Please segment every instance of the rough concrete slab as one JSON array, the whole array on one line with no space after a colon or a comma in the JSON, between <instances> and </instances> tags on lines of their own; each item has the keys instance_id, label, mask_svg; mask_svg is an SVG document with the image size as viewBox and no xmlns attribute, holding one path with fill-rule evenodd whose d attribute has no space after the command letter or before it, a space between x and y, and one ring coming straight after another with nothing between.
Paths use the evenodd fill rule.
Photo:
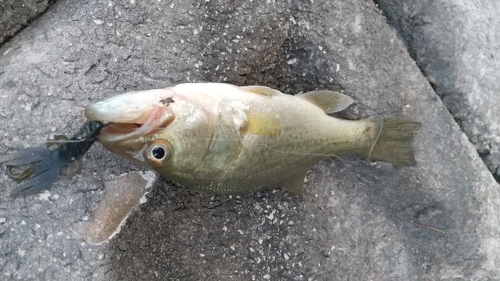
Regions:
<instances>
[{"instance_id":1,"label":"rough concrete slab","mask_svg":"<svg viewBox=\"0 0 500 281\"><path fill-rule=\"evenodd\" d=\"M7 40L17 33L21 29L29 25L37 16L46 11L49 6L53 4L56 0L2 0L0 3L0 46Z\"/></svg>"},{"instance_id":2,"label":"rough concrete slab","mask_svg":"<svg viewBox=\"0 0 500 281\"><path fill-rule=\"evenodd\" d=\"M476 151L406 51L405 47L373 3L365 1L264 2L204 1L172 1L86 2L68 0L59 2L37 22L37 26L27 29L0 49L0 117L1 153L35 145L54 134L73 133L83 122L83 107L92 102L126 91L164 87L182 82L223 81L244 85L259 84L277 88L291 94L314 89L339 89L355 98L357 105L343 115L358 118L372 115L405 114L414 116L424 124L416 142L418 166L411 168L395 169L384 163L373 165L353 156L320 162L309 175L302 201L279 189L240 197L211 196L192 192L159 178L146 203L131 215L119 234L108 244L96 246L88 244L70 229L75 222L89 219L103 195L103 184L124 173L141 169L95 145L85 157L83 175L72 180L60 180L47 193L20 199L9 198L6 192L15 186L1 174L0 266L2 278L8 280L62 280L70 276L74 280L458 280L500 280L500 189Z\"/></svg>"},{"instance_id":3,"label":"rough concrete slab","mask_svg":"<svg viewBox=\"0 0 500 281\"><path fill-rule=\"evenodd\" d=\"M391 25L395 27L407 44L410 53L454 117L476 148L495 178L500 182L500 127L497 120L500 120L500 78L500 58L498 54L500 50L500 2L494 0L478 1L438 1L420 0L416 1L378 0L379 5Z\"/></svg>"}]
</instances>

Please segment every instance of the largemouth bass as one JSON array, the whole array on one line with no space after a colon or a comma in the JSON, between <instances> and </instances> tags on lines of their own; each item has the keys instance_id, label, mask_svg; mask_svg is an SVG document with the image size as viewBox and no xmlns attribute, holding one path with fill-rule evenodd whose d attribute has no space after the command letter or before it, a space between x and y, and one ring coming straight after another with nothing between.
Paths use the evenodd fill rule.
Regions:
<instances>
[{"instance_id":1,"label":"largemouth bass","mask_svg":"<svg viewBox=\"0 0 500 281\"><path fill-rule=\"evenodd\" d=\"M129 160L154 171L189 188L221 194L242 194L280 186L296 194L301 194L306 173L320 160L347 154L355 154L373 160L387 161L396 165L414 165L415 161L411 140L421 124L405 116L371 118L354 121L338 119L328 115L346 108L354 101L347 96L333 91L315 91L293 96L284 94L277 90L261 86L240 87L218 83L190 83L162 89L125 93L86 107L85 114L88 119L106 123L97 139L109 150Z\"/></svg>"}]
</instances>

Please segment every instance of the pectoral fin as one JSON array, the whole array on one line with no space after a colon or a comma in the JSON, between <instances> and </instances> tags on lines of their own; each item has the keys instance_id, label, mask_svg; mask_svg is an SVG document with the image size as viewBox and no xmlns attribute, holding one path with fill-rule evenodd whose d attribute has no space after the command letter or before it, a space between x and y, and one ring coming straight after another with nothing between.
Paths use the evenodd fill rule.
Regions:
<instances>
[{"instance_id":1,"label":"pectoral fin","mask_svg":"<svg viewBox=\"0 0 500 281\"><path fill-rule=\"evenodd\" d=\"M334 113L343 110L353 103L353 101L350 97L335 91L322 90L320 91L313 91L298 95L297 96L306 100L314 104L324 110L328 114Z\"/></svg>"},{"instance_id":2,"label":"pectoral fin","mask_svg":"<svg viewBox=\"0 0 500 281\"><path fill-rule=\"evenodd\" d=\"M284 94L279 91L268 87L262 86L242 86L238 88L248 92L265 96L270 96L268 97L282 95Z\"/></svg>"},{"instance_id":3,"label":"pectoral fin","mask_svg":"<svg viewBox=\"0 0 500 281\"><path fill-rule=\"evenodd\" d=\"M302 197L303 193L303 189L304 181L306 174L307 173L299 173L297 177L297 175L295 175L287 181L282 184L283 188L300 197Z\"/></svg>"},{"instance_id":4,"label":"pectoral fin","mask_svg":"<svg viewBox=\"0 0 500 281\"><path fill-rule=\"evenodd\" d=\"M264 136L275 136L281 132L281 125L279 121L274 116L270 116L265 114L249 112L247 114L247 120L244 126L241 128L241 132L246 134L246 133Z\"/></svg>"}]
</instances>

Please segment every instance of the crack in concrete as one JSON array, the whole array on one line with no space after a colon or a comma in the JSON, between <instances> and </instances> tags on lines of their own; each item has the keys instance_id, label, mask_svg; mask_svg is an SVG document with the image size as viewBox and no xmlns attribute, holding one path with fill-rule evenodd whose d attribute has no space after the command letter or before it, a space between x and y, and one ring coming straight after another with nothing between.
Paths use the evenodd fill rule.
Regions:
<instances>
[{"instance_id":1,"label":"crack in concrete","mask_svg":"<svg viewBox=\"0 0 500 281\"><path fill-rule=\"evenodd\" d=\"M1 36L4 36L0 33L0 47L7 43L29 26L37 19L43 16L49 9L57 0L48 0L45 9L35 12L39 12L33 17L28 17L28 18L25 23L18 23L21 25L13 34L9 35L8 35L2 39ZM22 6L27 9L32 8L36 9L38 7L33 7L28 3L23 3ZM7 3L3 3L3 5L7 6ZM14 13L14 15L18 15L20 13ZM36 2L33 6L37 4L40 4ZM7 10L5 7L3 11ZM8 19L11 20L11 18ZM5 32L8 33L8 31Z\"/></svg>"},{"instance_id":2,"label":"crack in concrete","mask_svg":"<svg viewBox=\"0 0 500 281\"><path fill-rule=\"evenodd\" d=\"M452 91L455 89L448 89L443 81L448 77L441 77L433 75L431 70L427 70L424 59L419 58L417 52L419 52L413 45L414 34L405 29L415 30L417 26L420 27L429 23L432 21L424 14L412 14L410 18L413 20L409 23L401 23L402 19L398 18L397 22L387 16L393 12L382 5L382 0L373 0L375 5L386 19L387 24L393 28L406 47L408 53L432 88L436 95L447 109L461 130L467 137L470 143L476 147L476 151L483 162L488 168L495 180L500 183L500 164L495 167L489 167L491 166L487 157L491 156L491 139L485 142L479 140L474 141L475 134L465 127L464 123L470 122L469 120L475 121L474 115L467 118L460 116L459 112L455 112L449 102L444 101L447 98L458 95ZM466 98L464 97L462 103L458 106L466 108ZM480 149L478 146L482 147L486 144L490 149ZM396 17L401 15L392 15ZM390 3L386 5L392 5Z\"/></svg>"}]
</instances>

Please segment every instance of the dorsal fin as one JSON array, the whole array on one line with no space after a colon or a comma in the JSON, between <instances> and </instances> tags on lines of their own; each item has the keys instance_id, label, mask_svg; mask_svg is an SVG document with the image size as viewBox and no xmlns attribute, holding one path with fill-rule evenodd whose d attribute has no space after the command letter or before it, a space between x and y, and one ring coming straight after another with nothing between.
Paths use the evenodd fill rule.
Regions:
<instances>
[{"instance_id":1,"label":"dorsal fin","mask_svg":"<svg viewBox=\"0 0 500 281\"><path fill-rule=\"evenodd\" d=\"M323 90L318 91L312 91L302 94L296 95L299 97L305 99L314 104L322 109L328 114L329 114L343 110L353 103L353 101L350 97L335 91Z\"/></svg>"},{"instance_id":2,"label":"dorsal fin","mask_svg":"<svg viewBox=\"0 0 500 281\"><path fill-rule=\"evenodd\" d=\"M282 95L284 94L279 91L265 86L242 86L238 88L248 92L266 96L275 96Z\"/></svg>"}]
</instances>

